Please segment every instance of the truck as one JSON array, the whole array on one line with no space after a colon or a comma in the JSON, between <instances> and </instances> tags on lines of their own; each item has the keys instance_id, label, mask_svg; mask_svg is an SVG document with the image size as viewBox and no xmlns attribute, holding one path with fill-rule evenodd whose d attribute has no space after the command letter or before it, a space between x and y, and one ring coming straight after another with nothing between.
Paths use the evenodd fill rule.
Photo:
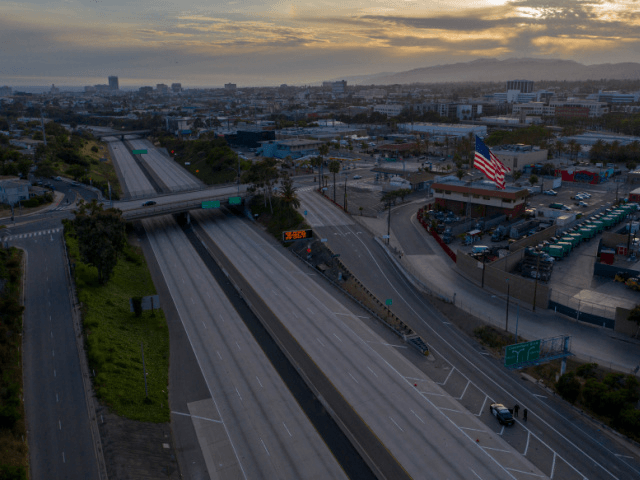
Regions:
<instances>
[{"instance_id":1,"label":"truck","mask_svg":"<svg viewBox=\"0 0 640 480\"><path fill-rule=\"evenodd\" d=\"M565 254L564 250L562 246L554 245L551 245L551 244L544 247L543 250L545 252L555 259L560 260L564 258Z\"/></svg>"},{"instance_id":2,"label":"truck","mask_svg":"<svg viewBox=\"0 0 640 480\"><path fill-rule=\"evenodd\" d=\"M507 238L508 237L508 233L507 228L502 226L498 226L494 231L492 235L491 240L493 242L498 242L503 240Z\"/></svg>"},{"instance_id":3,"label":"truck","mask_svg":"<svg viewBox=\"0 0 640 480\"><path fill-rule=\"evenodd\" d=\"M572 208L568 206L561 203L551 203L550 205L549 203L549 208L553 208L554 209L570 211L571 209Z\"/></svg>"},{"instance_id":4,"label":"truck","mask_svg":"<svg viewBox=\"0 0 640 480\"><path fill-rule=\"evenodd\" d=\"M564 254L566 256L571 252L572 248L572 244L569 242L558 241L555 245L559 246L563 248Z\"/></svg>"}]
</instances>

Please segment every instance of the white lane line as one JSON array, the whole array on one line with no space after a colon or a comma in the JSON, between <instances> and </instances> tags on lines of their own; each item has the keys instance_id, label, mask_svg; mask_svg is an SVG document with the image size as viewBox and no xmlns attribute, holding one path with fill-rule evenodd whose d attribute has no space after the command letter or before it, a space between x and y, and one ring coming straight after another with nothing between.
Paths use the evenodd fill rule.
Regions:
<instances>
[{"instance_id":1,"label":"white lane line","mask_svg":"<svg viewBox=\"0 0 640 480\"><path fill-rule=\"evenodd\" d=\"M461 395L458 399L459 400L461 400L464 396L466 392L468 387L471 382L469 379Z\"/></svg>"},{"instance_id":2,"label":"white lane line","mask_svg":"<svg viewBox=\"0 0 640 480\"><path fill-rule=\"evenodd\" d=\"M480 416L484 410L488 397L486 394L481 408L480 411L476 416Z\"/></svg>"},{"instance_id":3,"label":"white lane line","mask_svg":"<svg viewBox=\"0 0 640 480\"><path fill-rule=\"evenodd\" d=\"M498 435L502 436L504 432L505 426L503 425L500 432L499 431Z\"/></svg>"},{"instance_id":4,"label":"white lane line","mask_svg":"<svg viewBox=\"0 0 640 480\"><path fill-rule=\"evenodd\" d=\"M52 357L55 357L55 353L53 349L52 350Z\"/></svg>"},{"instance_id":5,"label":"white lane line","mask_svg":"<svg viewBox=\"0 0 640 480\"><path fill-rule=\"evenodd\" d=\"M265 450L268 455L269 457L270 455L270 454L263 440L262 439L261 437L260 439L262 444Z\"/></svg>"},{"instance_id":6,"label":"white lane line","mask_svg":"<svg viewBox=\"0 0 640 480\"><path fill-rule=\"evenodd\" d=\"M486 432L485 430L472 428L468 427L462 427L462 426L459 428L466 430L476 431L481 432Z\"/></svg>"},{"instance_id":7,"label":"white lane line","mask_svg":"<svg viewBox=\"0 0 640 480\"><path fill-rule=\"evenodd\" d=\"M63 451L62 454L63 463L66 463L65 454Z\"/></svg>"},{"instance_id":8,"label":"white lane line","mask_svg":"<svg viewBox=\"0 0 640 480\"><path fill-rule=\"evenodd\" d=\"M57 374L55 368L54 371L54 377L57 377Z\"/></svg>"},{"instance_id":9,"label":"white lane line","mask_svg":"<svg viewBox=\"0 0 640 480\"><path fill-rule=\"evenodd\" d=\"M508 450L495 448L489 447L483 446L485 447L480 447L486 450L498 451L501 452L509 453L512 451Z\"/></svg>"},{"instance_id":10,"label":"white lane line","mask_svg":"<svg viewBox=\"0 0 640 480\"><path fill-rule=\"evenodd\" d=\"M414 415L415 416L424 424L425 423L423 419L419 416L412 410L411 411Z\"/></svg>"},{"instance_id":11,"label":"white lane line","mask_svg":"<svg viewBox=\"0 0 640 480\"><path fill-rule=\"evenodd\" d=\"M342 344L343 342L334 332L333 334Z\"/></svg>"},{"instance_id":12,"label":"white lane line","mask_svg":"<svg viewBox=\"0 0 640 480\"><path fill-rule=\"evenodd\" d=\"M543 395L536 394L534 393L533 395L540 398L546 399L547 397Z\"/></svg>"},{"instance_id":13,"label":"white lane line","mask_svg":"<svg viewBox=\"0 0 640 480\"><path fill-rule=\"evenodd\" d=\"M51 338L53 338L53 335L51 330L50 333Z\"/></svg>"},{"instance_id":14,"label":"white lane line","mask_svg":"<svg viewBox=\"0 0 640 480\"><path fill-rule=\"evenodd\" d=\"M217 423L223 423L222 421L204 417L189 414L181 412L173 411L171 411L171 413L176 415L185 416L198 419L212 422Z\"/></svg>"},{"instance_id":15,"label":"white lane line","mask_svg":"<svg viewBox=\"0 0 640 480\"><path fill-rule=\"evenodd\" d=\"M435 382L438 383L440 385L446 385L447 382L451 375L455 369L455 367L452 367L452 368L448 375L444 381L445 382L439 383L441 382Z\"/></svg>"},{"instance_id":16,"label":"white lane line","mask_svg":"<svg viewBox=\"0 0 640 480\"><path fill-rule=\"evenodd\" d=\"M322 339L316 338L319 343L324 347L326 347L322 341L320 340Z\"/></svg>"},{"instance_id":17,"label":"white lane line","mask_svg":"<svg viewBox=\"0 0 640 480\"><path fill-rule=\"evenodd\" d=\"M423 394L435 396L440 396L444 397L449 395L447 394L443 394L432 392L420 391L421 394Z\"/></svg>"},{"instance_id":18,"label":"white lane line","mask_svg":"<svg viewBox=\"0 0 640 480\"><path fill-rule=\"evenodd\" d=\"M205 321L202 321L203 327L206 329L207 328L204 322Z\"/></svg>"},{"instance_id":19,"label":"white lane line","mask_svg":"<svg viewBox=\"0 0 640 480\"><path fill-rule=\"evenodd\" d=\"M239 351L240 350L241 350L239 345L237 341L235 342Z\"/></svg>"},{"instance_id":20,"label":"white lane line","mask_svg":"<svg viewBox=\"0 0 640 480\"><path fill-rule=\"evenodd\" d=\"M239 397L241 402L242 402L242 398L239 392L237 387L235 387L237 393Z\"/></svg>"},{"instance_id":21,"label":"white lane line","mask_svg":"<svg viewBox=\"0 0 640 480\"><path fill-rule=\"evenodd\" d=\"M505 467L507 471L508 470L514 472L522 473L522 474L535 476L536 477L545 478L545 476L543 475L536 474L531 472L518 470L513 468Z\"/></svg>"},{"instance_id":22,"label":"white lane line","mask_svg":"<svg viewBox=\"0 0 640 480\"><path fill-rule=\"evenodd\" d=\"M389 417L391 420L396 426L397 427L398 427L403 433L404 431L390 415Z\"/></svg>"},{"instance_id":23,"label":"white lane line","mask_svg":"<svg viewBox=\"0 0 640 480\"><path fill-rule=\"evenodd\" d=\"M470 469L475 476L479 479L482 480L482 476L481 478L473 469Z\"/></svg>"},{"instance_id":24,"label":"white lane line","mask_svg":"<svg viewBox=\"0 0 640 480\"><path fill-rule=\"evenodd\" d=\"M258 376L256 376L256 378L258 382L262 389L263 388L264 388Z\"/></svg>"},{"instance_id":25,"label":"white lane line","mask_svg":"<svg viewBox=\"0 0 640 480\"><path fill-rule=\"evenodd\" d=\"M59 430L61 430L61 422L59 419Z\"/></svg>"},{"instance_id":26,"label":"white lane line","mask_svg":"<svg viewBox=\"0 0 640 480\"><path fill-rule=\"evenodd\" d=\"M284 421L283 424L283 425L290 437L292 437L292 435L288 428L287 427Z\"/></svg>"},{"instance_id":27,"label":"white lane line","mask_svg":"<svg viewBox=\"0 0 640 480\"><path fill-rule=\"evenodd\" d=\"M635 457L618 454L615 454L615 456L623 458L632 459L636 458Z\"/></svg>"},{"instance_id":28,"label":"white lane line","mask_svg":"<svg viewBox=\"0 0 640 480\"><path fill-rule=\"evenodd\" d=\"M437 407L441 410L450 411L458 413L464 413L466 412L462 411L454 409L447 408L441 407ZM461 428L463 427L459 427L457 428Z\"/></svg>"},{"instance_id":29,"label":"white lane line","mask_svg":"<svg viewBox=\"0 0 640 480\"><path fill-rule=\"evenodd\" d=\"M59 397L57 392L56 395L56 402L59 403Z\"/></svg>"},{"instance_id":30,"label":"white lane line","mask_svg":"<svg viewBox=\"0 0 640 480\"><path fill-rule=\"evenodd\" d=\"M487 352L480 352L481 356L482 355L490 356L491 354Z\"/></svg>"},{"instance_id":31,"label":"white lane line","mask_svg":"<svg viewBox=\"0 0 640 480\"><path fill-rule=\"evenodd\" d=\"M311 307L307 307L307 309L312 315L316 313Z\"/></svg>"},{"instance_id":32,"label":"white lane line","mask_svg":"<svg viewBox=\"0 0 640 480\"><path fill-rule=\"evenodd\" d=\"M216 352L218 356L220 359L221 361L222 359L222 358L218 350L217 352Z\"/></svg>"},{"instance_id":33,"label":"white lane line","mask_svg":"<svg viewBox=\"0 0 640 480\"><path fill-rule=\"evenodd\" d=\"M355 382L359 384L359 383L355 377L349 372L349 376L351 376L351 377Z\"/></svg>"},{"instance_id":34,"label":"white lane line","mask_svg":"<svg viewBox=\"0 0 640 480\"><path fill-rule=\"evenodd\" d=\"M548 476L551 478L553 478L555 467L556 459L557 455L554 451L553 461L550 475Z\"/></svg>"},{"instance_id":35,"label":"white lane line","mask_svg":"<svg viewBox=\"0 0 640 480\"><path fill-rule=\"evenodd\" d=\"M367 367L371 372L374 376L378 377L378 375L369 367Z\"/></svg>"},{"instance_id":36,"label":"white lane line","mask_svg":"<svg viewBox=\"0 0 640 480\"><path fill-rule=\"evenodd\" d=\"M365 319L369 319L370 318L369 316L365 316L357 315L351 313L333 312L331 312L335 315L339 315L351 317L361 318Z\"/></svg>"},{"instance_id":37,"label":"white lane line","mask_svg":"<svg viewBox=\"0 0 640 480\"><path fill-rule=\"evenodd\" d=\"M531 434L532 433L528 432L527 439L527 441L523 455L524 456L526 456L528 451Z\"/></svg>"}]
</instances>

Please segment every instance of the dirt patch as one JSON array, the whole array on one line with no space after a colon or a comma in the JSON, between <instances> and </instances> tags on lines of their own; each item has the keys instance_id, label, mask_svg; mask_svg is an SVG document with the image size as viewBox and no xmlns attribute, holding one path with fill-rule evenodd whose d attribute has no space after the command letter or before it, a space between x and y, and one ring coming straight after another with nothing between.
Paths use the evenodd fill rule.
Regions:
<instances>
[{"instance_id":1,"label":"dirt patch","mask_svg":"<svg viewBox=\"0 0 640 480\"><path fill-rule=\"evenodd\" d=\"M135 421L123 418L109 412L106 407L101 406L97 410L97 415L104 456L107 469L108 478L123 480L151 479L155 480L163 478L177 480L181 478L179 472L172 441L170 423L148 423Z\"/></svg>"}]
</instances>

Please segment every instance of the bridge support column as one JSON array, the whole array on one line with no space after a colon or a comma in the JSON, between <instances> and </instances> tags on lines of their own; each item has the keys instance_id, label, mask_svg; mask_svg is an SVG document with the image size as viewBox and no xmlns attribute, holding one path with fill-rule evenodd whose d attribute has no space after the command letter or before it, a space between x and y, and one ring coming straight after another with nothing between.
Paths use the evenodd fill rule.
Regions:
<instances>
[{"instance_id":1,"label":"bridge support column","mask_svg":"<svg viewBox=\"0 0 640 480\"><path fill-rule=\"evenodd\" d=\"M190 216L189 212L185 212L177 214L177 220L179 224L179 225L184 226L190 225Z\"/></svg>"}]
</instances>

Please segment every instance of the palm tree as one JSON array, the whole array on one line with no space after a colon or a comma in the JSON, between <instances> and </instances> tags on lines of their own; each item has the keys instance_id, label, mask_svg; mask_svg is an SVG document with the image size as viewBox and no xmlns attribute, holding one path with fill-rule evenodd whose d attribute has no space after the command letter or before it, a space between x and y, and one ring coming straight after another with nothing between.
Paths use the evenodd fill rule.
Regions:
<instances>
[{"instance_id":1,"label":"palm tree","mask_svg":"<svg viewBox=\"0 0 640 480\"><path fill-rule=\"evenodd\" d=\"M557 140L555 144L555 151L557 156L561 156L565 149L564 148L564 144L561 140Z\"/></svg>"},{"instance_id":2,"label":"palm tree","mask_svg":"<svg viewBox=\"0 0 640 480\"><path fill-rule=\"evenodd\" d=\"M336 174L340 171L340 167L341 165L339 161L335 160L334 160L329 163L329 169L330 173L333 173L334 180L333 197L334 204L336 201Z\"/></svg>"},{"instance_id":3,"label":"palm tree","mask_svg":"<svg viewBox=\"0 0 640 480\"><path fill-rule=\"evenodd\" d=\"M327 144L323 144L319 147L320 161L320 184L321 182L320 188L324 187L323 167L324 161L324 156L328 155L329 151L329 145Z\"/></svg>"},{"instance_id":4,"label":"palm tree","mask_svg":"<svg viewBox=\"0 0 640 480\"><path fill-rule=\"evenodd\" d=\"M576 158L577 158L577 154L580 148L576 140L575 139L571 139L568 143L569 146L570 160L573 160L574 153L576 154Z\"/></svg>"},{"instance_id":5,"label":"palm tree","mask_svg":"<svg viewBox=\"0 0 640 480\"><path fill-rule=\"evenodd\" d=\"M300 207L300 201L297 196L297 187L293 186L293 181L290 177L286 176L283 181L279 193L280 199L284 206L288 217L291 221L291 216L294 210Z\"/></svg>"}]
</instances>

